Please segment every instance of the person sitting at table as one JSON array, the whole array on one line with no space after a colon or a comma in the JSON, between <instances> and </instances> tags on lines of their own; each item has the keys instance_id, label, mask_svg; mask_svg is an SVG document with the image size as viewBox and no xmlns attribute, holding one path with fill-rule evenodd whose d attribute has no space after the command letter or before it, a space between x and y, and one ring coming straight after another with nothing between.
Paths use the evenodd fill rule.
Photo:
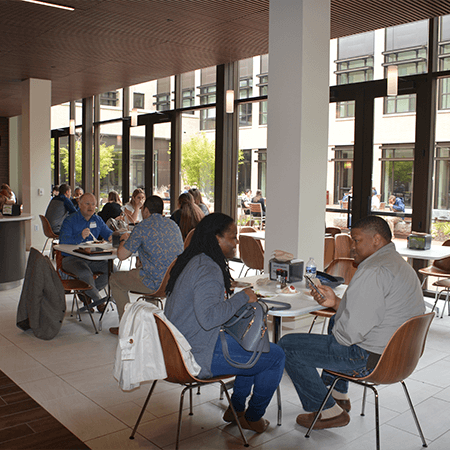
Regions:
<instances>
[{"instance_id":1,"label":"person sitting at table","mask_svg":"<svg viewBox=\"0 0 450 450\"><path fill-rule=\"evenodd\" d=\"M188 190L190 191L189 192L192 196L194 200L194 202L202 211L205 216L209 214L210 214L209 208L204 204L200 190L197 188L192 188Z\"/></svg>"},{"instance_id":2,"label":"person sitting at table","mask_svg":"<svg viewBox=\"0 0 450 450\"><path fill-rule=\"evenodd\" d=\"M95 196L90 193L84 193L79 200L79 210L73 214L69 215L62 224L59 239L60 244L78 244L99 239L101 237L106 240L112 241L112 231L107 227L102 218L95 214L97 203ZM63 253L62 268L66 271L73 274L79 279L89 284L92 288L85 293L95 302L90 306L96 306L100 313L103 311L105 306L106 297L102 298L99 291L105 288L108 282L108 261L104 260L89 260L76 256ZM94 281L94 273L101 274Z\"/></svg>"},{"instance_id":3,"label":"person sitting at table","mask_svg":"<svg viewBox=\"0 0 450 450\"><path fill-rule=\"evenodd\" d=\"M372 189L371 208L373 210L379 210L380 208L380 199L376 192L377 192L373 187Z\"/></svg>"},{"instance_id":4,"label":"person sitting at table","mask_svg":"<svg viewBox=\"0 0 450 450\"><path fill-rule=\"evenodd\" d=\"M175 210L173 214L170 217L180 228L183 239L184 240L189 232L196 227L199 222L203 219L204 215L202 211L194 202L192 195L187 192L181 194L178 199L178 203L179 209Z\"/></svg>"},{"instance_id":5,"label":"person sitting at table","mask_svg":"<svg viewBox=\"0 0 450 450\"><path fill-rule=\"evenodd\" d=\"M232 218L222 213L212 213L204 218L195 229L191 243L179 257L171 271L166 289L167 297L165 308L165 315L178 329L188 341L192 348L192 352L201 369L198 378L203 379L221 375L236 375L231 400L242 427L261 433L267 429L269 422L262 417L282 377L285 357L281 349L275 344L271 343L269 353L263 353L252 369L238 369L228 364L224 357L219 332L222 324L229 320L243 305L257 301L256 295L250 287L232 295L231 282L232 281L227 261L235 255L237 243L237 228ZM233 360L244 362L248 360L251 353L246 351L229 335L225 334L230 356ZM222 418L227 422L234 422L234 417L229 407ZM252 394L246 410L246 399Z\"/></svg>"},{"instance_id":6,"label":"person sitting at table","mask_svg":"<svg viewBox=\"0 0 450 450\"><path fill-rule=\"evenodd\" d=\"M405 212L405 206L403 200L399 197L394 196L396 195L391 195L389 198L389 207L392 211L399 212Z\"/></svg>"},{"instance_id":7,"label":"person sitting at table","mask_svg":"<svg viewBox=\"0 0 450 450\"><path fill-rule=\"evenodd\" d=\"M110 218L115 219L123 214L122 207L120 198L118 193L114 190L109 192L108 197L108 202L104 205L102 209L98 214L103 220L106 223Z\"/></svg>"},{"instance_id":8,"label":"person sitting at table","mask_svg":"<svg viewBox=\"0 0 450 450\"><path fill-rule=\"evenodd\" d=\"M144 293L151 293L156 291L161 283L169 265L183 252L183 241L179 227L171 220L162 216L164 204L160 196L149 196L145 202L143 208L143 221L135 226L131 234L122 234L117 254L119 259L124 260L137 251L142 265L141 269L136 268L127 272L121 271L114 273L110 279L111 293L116 303L120 320L123 314L125 306L129 301L128 292L132 290ZM111 333L118 334L118 327L110 328Z\"/></svg>"},{"instance_id":9,"label":"person sitting at table","mask_svg":"<svg viewBox=\"0 0 450 450\"><path fill-rule=\"evenodd\" d=\"M17 199L15 194L12 190L8 184L4 183L0 186L0 189L1 191L6 190L7 194L7 198L11 201L11 199L14 205L17 201Z\"/></svg>"},{"instance_id":10,"label":"person sitting at table","mask_svg":"<svg viewBox=\"0 0 450 450\"><path fill-rule=\"evenodd\" d=\"M78 204L79 200L84 193L84 190L80 187L76 187L73 194L72 202L76 209L78 209Z\"/></svg>"},{"instance_id":11,"label":"person sitting at table","mask_svg":"<svg viewBox=\"0 0 450 450\"><path fill-rule=\"evenodd\" d=\"M59 188L59 194L51 199L46 211L45 216L50 224L53 232L58 235L60 234L60 230L63 222L68 215L76 212L77 210L73 204L71 200L71 187L67 184L61 184Z\"/></svg>"},{"instance_id":12,"label":"person sitting at table","mask_svg":"<svg viewBox=\"0 0 450 450\"><path fill-rule=\"evenodd\" d=\"M143 220L142 213L142 207L144 203L146 198L144 190L140 188L136 188L133 192L132 196L129 202L122 207L122 211L124 212L125 217L128 224L133 224L141 222Z\"/></svg>"},{"instance_id":13,"label":"person sitting at table","mask_svg":"<svg viewBox=\"0 0 450 450\"><path fill-rule=\"evenodd\" d=\"M265 202L263 197L262 196L262 191L257 189L256 194L254 198L253 196L252 203L261 203L262 215L265 216L266 210ZM258 216L261 214L259 213L253 213L254 216Z\"/></svg>"},{"instance_id":14,"label":"person sitting at table","mask_svg":"<svg viewBox=\"0 0 450 450\"><path fill-rule=\"evenodd\" d=\"M352 227L353 250L358 267L342 298L337 297L329 286L318 286L324 298L315 292L310 291L314 298L321 306L333 308L337 312L330 322L327 335L309 334L286 334L279 342L286 355L286 369L300 398L305 413L297 416L297 424L309 428L327 393L327 386L331 385L334 379L330 374L324 373L320 376L317 369L322 368L346 373L361 377L369 374L375 367L386 345L396 330L407 320L425 312L425 307L422 290L416 272L399 254L391 240L392 236L388 224L380 216L368 216L356 222ZM315 429L333 428L347 425L351 419L348 412L352 408L347 394L349 382L342 380L337 383L316 424Z\"/></svg>"}]
</instances>

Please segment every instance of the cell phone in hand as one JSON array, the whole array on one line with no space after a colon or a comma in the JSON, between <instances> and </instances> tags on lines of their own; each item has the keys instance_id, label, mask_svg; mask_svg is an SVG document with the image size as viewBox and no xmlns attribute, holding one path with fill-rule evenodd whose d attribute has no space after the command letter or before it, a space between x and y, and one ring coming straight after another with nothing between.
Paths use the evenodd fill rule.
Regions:
<instances>
[{"instance_id":1,"label":"cell phone in hand","mask_svg":"<svg viewBox=\"0 0 450 450\"><path fill-rule=\"evenodd\" d=\"M307 275L304 275L305 278L309 283L312 289L314 289L321 297L321 298L325 299L325 297L320 291L314 283L312 279Z\"/></svg>"}]
</instances>

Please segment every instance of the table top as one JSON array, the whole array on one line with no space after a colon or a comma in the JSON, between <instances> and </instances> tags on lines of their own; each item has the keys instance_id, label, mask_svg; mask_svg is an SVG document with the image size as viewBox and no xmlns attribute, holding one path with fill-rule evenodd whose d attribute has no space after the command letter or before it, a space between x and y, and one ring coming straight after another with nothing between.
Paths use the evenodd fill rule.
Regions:
<instances>
[{"instance_id":1,"label":"table top","mask_svg":"<svg viewBox=\"0 0 450 450\"><path fill-rule=\"evenodd\" d=\"M35 219L33 215L28 213L24 213L18 216L16 216L2 215L0 212L0 222L13 222L30 220Z\"/></svg>"},{"instance_id":2,"label":"table top","mask_svg":"<svg viewBox=\"0 0 450 450\"><path fill-rule=\"evenodd\" d=\"M92 244L94 243L86 244L77 244L73 245L69 244L60 244L54 245L54 249L62 252L68 254L89 260L111 260L117 258L117 249L113 247L111 243L102 243ZM88 247L99 247L103 249L108 252L113 252L108 254L103 254L89 255L76 252L73 250L80 248L86 248Z\"/></svg>"},{"instance_id":3,"label":"table top","mask_svg":"<svg viewBox=\"0 0 450 450\"><path fill-rule=\"evenodd\" d=\"M280 317L294 317L303 315L313 311L325 309L317 303L309 293L311 291L306 288L304 279L303 281L289 284L294 286L298 292L294 294L281 294L276 287L277 282L272 279L268 285L258 286L256 283L257 279L268 278L268 274L241 278L236 281L248 282L252 283L254 290L262 295L267 295L268 299L277 301L286 302L291 304L291 309L276 311L269 310L268 315ZM334 290L338 296L342 296L348 286L342 285L334 289Z\"/></svg>"},{"instance_id":4,"label":"table top","mask_svg":"<svg viewBox=\"0 0 450 450\"><path fill-rule=\"evenodd\" d=\"M240 233L239 236L247 236L252 237L257 240L265 240L265 231L263 230L261 231Z\"/></svg>"},{"instance_id":5,"label":"table top","mask_svg":"<svg viewBox=\"0 0 450 450\"><path fill-rule=\"evenodd\" d=\"M440 246L432 245L429 250L425 250L407 249L407 240L403 241L394 241L395 246L397 251L400 255L405 257L426 260L438 260L450 256L450 247L446 246Z\"/></svg>"}]
</instances>

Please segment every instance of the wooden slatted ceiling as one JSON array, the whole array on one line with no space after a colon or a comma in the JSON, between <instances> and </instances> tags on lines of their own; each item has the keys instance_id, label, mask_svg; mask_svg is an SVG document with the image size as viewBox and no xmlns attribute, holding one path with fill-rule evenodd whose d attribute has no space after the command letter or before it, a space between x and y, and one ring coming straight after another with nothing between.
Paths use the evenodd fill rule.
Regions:
<instances>
[{"instance_id":1,"label":"wooden slatted ceiling","mask_svg":"<svg viewBox=\"0 0 450 450\"><path fill-rule=\"evenodd\" d=\"M76 11L70 12L21 2L17 0L0 0L0 116L13 116L21 113L21 81L31 77L52 80L52 105L175 74L267 53L268 47L269 0L60 0L60 4L74 7ZM331 0L331 37L335 38L441 15L450 14L450 0Z\"/></svg>"}]
</instances>

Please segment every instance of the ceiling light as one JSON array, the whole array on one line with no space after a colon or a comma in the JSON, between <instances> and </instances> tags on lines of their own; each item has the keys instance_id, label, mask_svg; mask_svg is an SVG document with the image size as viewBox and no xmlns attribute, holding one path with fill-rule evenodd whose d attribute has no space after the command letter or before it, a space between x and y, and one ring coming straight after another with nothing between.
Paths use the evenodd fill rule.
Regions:
<instances>
[{"instance_id":1,"label":"ceiling light","mask_svg":"<svg viewBox=\"0 0 450 450\"><path fill-rule=\"evenodd\" d=\"M37 0L20 0L24 2L32 3L55 8L62 9L70 11L74 11L76 9L74 8L65 6L51 3L46 2Z\"/></svg>"},{"instance_id":2,"label":"ceiling light","mask_svg":"<svg viewBox=\"0 0 450 450\"><path fill-rule=\"evenodd\" d=\"M398 92L398 66L394 65L390 65L392 66L388 66L387 77L387 96L397 96Z\"/></svg>"}]
</instances>

